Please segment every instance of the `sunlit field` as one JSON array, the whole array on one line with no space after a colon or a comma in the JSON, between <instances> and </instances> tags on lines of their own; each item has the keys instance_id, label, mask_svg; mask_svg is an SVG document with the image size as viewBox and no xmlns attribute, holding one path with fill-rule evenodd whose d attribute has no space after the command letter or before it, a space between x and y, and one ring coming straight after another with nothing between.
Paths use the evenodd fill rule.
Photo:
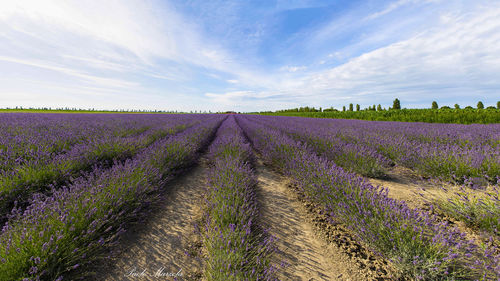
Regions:
<instances>
[{"instance_id":1,"label":"sunlit field","mask_svg":"<svg viewBox=\"0 0 500 281\"><path fill-rule=\"evenodd\" d=\"M311 266L307 261L319 259L326 274L350 271L351 276L368 280L495 280L500 277L499 254L500 203L498 190L500 182L500 124L479 125L412 123L229 114L73 114L1 113L0 118L0 219L3 226L0 233L0 280L119 280L181 278L211 280L288 280L290 271L301 277ZM306 260L298 266L294 257Z\"/></svg>"}]
</instances>

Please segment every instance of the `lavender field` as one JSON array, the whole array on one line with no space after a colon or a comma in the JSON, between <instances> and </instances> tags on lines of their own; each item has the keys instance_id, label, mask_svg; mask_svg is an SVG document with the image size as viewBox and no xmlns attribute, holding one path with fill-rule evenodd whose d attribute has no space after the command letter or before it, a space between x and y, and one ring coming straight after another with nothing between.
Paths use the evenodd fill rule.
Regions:
<instances>
[{"instance_id":1,"label":"lavender field","mask_svg":"<svg viewBox=\"0 0 500 281\"><path fill-rule=\"evenodd\" d=\"M205 114L55 114L3 113L0 119L0 280L498 280L500 276L500 124L478 125L436 124L270 116ZM130 268L118 266L125 258Z\"/></svg>"}]
</instances>

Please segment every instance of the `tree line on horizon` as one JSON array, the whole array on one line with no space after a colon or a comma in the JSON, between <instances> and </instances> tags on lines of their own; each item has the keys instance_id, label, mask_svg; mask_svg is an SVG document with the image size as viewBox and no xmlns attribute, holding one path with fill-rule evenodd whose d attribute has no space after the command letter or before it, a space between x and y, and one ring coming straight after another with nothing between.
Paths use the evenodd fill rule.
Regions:
<instances>
[{"instance_id":1,"label":"tree line on horizon","mask_svg":"<svg viewBox=\"0 0 500 281\"><path fill-rule=\"evenodd\" d=\"M397 97L393 102L393 106L386 109L381 106L381 104L370 106L361 110L361 105L350 103L347 107L343 105L342 110L336 109L333 107L323 109L322 107L317 108L308 106L296 108L286 109L273 111L277 113L298 112L339 112L354 111L354 106L357 111L376 111L397 110L401 110L401 102ZM453 109L457 110L464 109L485 109L483 102L481 101L478 102L475 108L471 106L467 106L462 109L459 104L455 103L453 108L446 106L439 107L437 101L432 101L430 109L434 110L441 109L445 110L448 109ZM500 109L500 101L497 101L496 107L492 106L485 107L487 109ZM271 113L272 111L263 111L260 113Z\"/></svg>"},{"instance_id":2,"label":"tree line on horizon","mask_svg":"<svg viewBox=\"0 0 500 281\"><path fill-rule=\"evenodd\" d=\"M393 105L387 109L383 108L380 104L361 109L360 104L355 105L351 103L347 106L343 106L341 111L332 107L324 109L321 108L317 109L313 107L304 107L274 111L260 112L256 114L269 115L300 116L301 117L327 118L350 119L356 119L378 121L392 121L415 122L440 123L454 123L465 124L480 123L484 124L493 123L500 123L500 101L497 102L497 107L489 106L485 108L483 102L479 101L475 108L468 106L461 108L459 104L455 104L453 108L446 106L439 107L437 102L433 101L430 108L416 109L411 109L401 108L401 101L397 98L393 101Z\"/></svg>"}]
</instances>

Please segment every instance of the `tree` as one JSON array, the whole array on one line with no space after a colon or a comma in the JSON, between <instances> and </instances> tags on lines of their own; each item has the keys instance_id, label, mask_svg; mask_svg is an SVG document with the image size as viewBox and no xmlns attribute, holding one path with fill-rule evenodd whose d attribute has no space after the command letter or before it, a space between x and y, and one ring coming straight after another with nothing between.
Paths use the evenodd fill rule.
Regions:
<instances>
[{"instance_id":1,"label":"tree","mask_svg":"<svg viewBox=\"0 0 500 281\"><path fill-rule=\"evenodd\" d=\"M498 101L497 104L497 109L500 109L500 101Z\"/></svg>"},{"instance_id":2,"label":"tree","mask_svg":"<svg viewBox=\"0 0 500 281\"><path fill-rule=\"evenodd\" d=\"M377 110L376 109L375 103L372 108L373 111Z\"/></svg>"},{"instance_id":3,"label":"tree","mask_svg":"<svg viewBox=\"0 0 500 281\"><path fill-rule=\"evenodd\" d=\"M396 98L393 102L393 106L392 108L396 110L402 109L401 108L399 99Z\"/></svg>"},{"instance_id":4,"label":"tree","mask_svg":"<svg viewBox=\"0 0 500 281\"><path fill-rule=\"evenodd\" d=\"M460 109L460 108L459 104L456 104L454 105L455 109Z\"/></svg>"},{"instance_id":5,"label":"tree","mask_svg":"<svg viewBox=\"0 0 500 281\"><path fill-rule=\"evenodd\" d=\"M346 107L344 105L343 107L343 111L345 112L346 111Z\"/></svg>"},{"instance_id":6,"label":"tree","mask_svg":"<svg viewBox=\"0 0 500 281\"><path fill-rule=\"evenodd\" d=\"M484 103L483 105L482 101L479 101L477 104L477 108L480 109L484 109Z\"/></svg>"},{"instance_id":7,"label":"tree","mask_svg":"<svg viewBox=\"0 0 500 281\"><path fill-rule=\"evenodd\" d=\"M353 105L351 102L349 105L349 111L353 111Z\"/></svg>"},{"instance_id":8,"label":"tree","mask_svg":"<svg viewBox=\"0 0 500 281\"><path fill-rule=\"evenodd\" d=\"M432 107L430 108L434 109L438 109L439 108L437 102L435 101L432 102Z\"/></svg>"},{"instance_id":9,"label":"tree","mask_svg":"<svg viewBox=\"0 0 500 281\"><path fill-rule=\"evenodd\" d=\"M360 111L360 105L358 104L356 104L356 111Z\"/></svg>"},{"instance_id":10,"label":"tree","mask_svg":"<svg viewBox=\"0 0 500 281\"><path fill-rule=\"evenodd\" d=\"M382 108L380 104L377 106L377 111L382 111Z\"/></svg>"}]
</instances>

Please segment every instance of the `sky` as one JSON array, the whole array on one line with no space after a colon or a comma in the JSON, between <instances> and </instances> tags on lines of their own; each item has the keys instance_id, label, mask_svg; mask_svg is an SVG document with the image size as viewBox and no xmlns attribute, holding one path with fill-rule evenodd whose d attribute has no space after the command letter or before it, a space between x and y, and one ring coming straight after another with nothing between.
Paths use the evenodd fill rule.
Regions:
<instances>
[{"instance_id":1,"label":"sky","mask_svg":"<svg viewBox=\"0 0 500 281\"><path fill-rule=\"evenodd\" d=\"M440 105L475 105L480 99L486 106L495 105L500 98L500 1L472 0L327 0L109 0L105 1L41 0L0 0L0 108L20 106L27 107L170 110L187 111L264 111L307 106L340 108L351 103L367 107L374 104L390 107L394 98L400 98L402 107L411 108L429 107L434 99Z\"/></svg>"}]
</instances>

